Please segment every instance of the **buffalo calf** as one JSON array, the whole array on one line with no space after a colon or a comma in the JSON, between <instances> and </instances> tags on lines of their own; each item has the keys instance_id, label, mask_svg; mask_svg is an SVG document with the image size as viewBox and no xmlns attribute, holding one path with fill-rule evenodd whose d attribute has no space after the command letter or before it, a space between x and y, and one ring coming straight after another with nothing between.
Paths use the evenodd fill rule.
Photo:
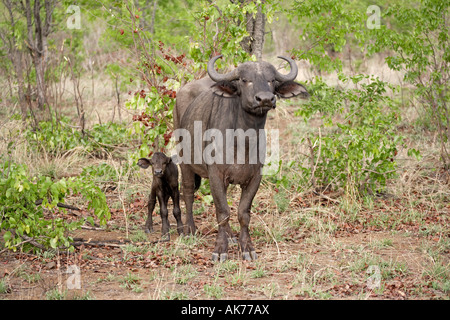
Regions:
<instances>
[{"instance_id":1,"label":"buffalo calf","mask_svg":"<svg viewBox=\"0 0 450 320\"><path fill-rule=\"evenodd\" d=\"M173 162L171 158L160 152L156 152L151 159L143 158L139 159L137 164L142 168L146 169L151 165L153 172L153 180L148 205L148 217L145 224L144 230L147 234L153 231L152 213L154 209L157 198L159 203L162 222L162 240L170 240L169 232L168 211L167 206L169 198L172 198L173 204L173 214L177 222L177 230L180 235L183 230L183 224L181 218L181 213L179 200L180 196L178 185L178 170L177 165Z\"/></svg>"}]
</instances>

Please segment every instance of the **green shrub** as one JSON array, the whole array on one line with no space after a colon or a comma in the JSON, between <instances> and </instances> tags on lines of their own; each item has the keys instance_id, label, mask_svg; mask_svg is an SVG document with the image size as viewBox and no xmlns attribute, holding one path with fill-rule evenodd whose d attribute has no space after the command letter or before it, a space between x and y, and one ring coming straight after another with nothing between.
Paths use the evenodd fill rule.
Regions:
<instances>
[{"instance_id":1,"label":"green shrub","mask_svg":"<svg viewBox=\"0 0 450 320\"><path fill-rule=\"evenodd\" d=\"M5 247L15 251L21 245L28 247L32 244L36 247L35 242L39 247L52 248L57 248L61 247L70 248L72 239L67 233L78 228L85 222L81 220L70 222L54 214L61 209L57 208L58 203L63 203L66 196L70 194L81 194L88 202L88 209L92 209L100 224L105 225L110 216L109 210L106 203L106 197L96 185L89 181L73 178L53 181L47 176L29 177L27 167L23 165L18 165L7 161L0 164L0 230L7 230L4 234ZM42 199L41 205L37 206L35 202ZM93 224L93 216L86 219ZM44 214L45 208L50 214Z\"/></svg>"},{"instance_id":2,"label":"green shrub","mask_svg":"<svg viewBox=\"0 0 450 320\"><path fill-rule=\"evenodd\" d=\"M40 121L37 130L27 130L25 134L27 140L35 152L44 151L51 154L60 154L78 147L83 147L85 153L97 153L105 151L110 152L114 151L115 147L122 144L128 143L135 138L125 125L120 123L113 123L109 122L104 124L95 124L92 129L86 130L84 135L78 130L67 124L71 122L70 118L64 117L58 121L54 119L51 121Z\"/></svg>"},{"instance_id":3,"label":"green shrub","mask_svg":"<svg viewBox=\"0 0 450 320\"><path fill-rule=\"evenodd\" d=\"M341 74L339 78L347 87L351 81L356 86L352 89L341 90L325 85L320 79L314 84L310 103L299 110L295 113L307 119L317 112L321 113L324 124L324 131L319 134L310 134L309 138L312 145L313 158L309 166L301 168L311 176L316 186L347 189L351 188L361 192L374 192L386 186L387 180L395 176L395 157L404 139L397 133L395 124L399 122L399 113L392 101L386 94L388 84L378 79L364 75L358 75L347 77Z\"/></svg>"}]
</instances>

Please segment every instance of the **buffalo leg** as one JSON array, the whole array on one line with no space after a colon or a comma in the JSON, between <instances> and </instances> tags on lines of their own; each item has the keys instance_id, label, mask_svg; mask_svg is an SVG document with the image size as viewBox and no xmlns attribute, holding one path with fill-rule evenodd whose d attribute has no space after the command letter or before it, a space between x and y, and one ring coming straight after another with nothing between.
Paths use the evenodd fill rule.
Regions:
<instances>
[{"instance_id":1,"label":"buffalo leg","mask_svg":"<svg viewBox=\"0 0 450 320\"><path fill-rule=\"evenodd\" d=\"M148 208L148 216L145 223L144 229L145 233L151 233L153 230L153 224L152 217L152 213L155 207L156 203L156 191L154 187L153 186L149 197Z\"/></svg>"},{"instance_id":2,"label":"buffalo leg","mask_svg":"<svg viewBox=\"0 0 450 320\"><path fill-rule=\"evenodd\" d=\"M186 209L186 222L187 234L195 234L196 229L193 217L193 205L194 199L195 179L195 175L190 168L185 165L181 164L182 179L183 195L185 203Z\"/></svg>"},{"instance_id":3,"label":"buffalo leg","mask_svg":"<svg viewBox=\"0 0 450 320\"><path fill-rule=\"evenodd\" d=\"M227 201L227 187L224 183L220 173L216 170L212 169L209 173L210 183L210 187L214 202L216 210L216 215L218 226L218 232L217 236L214 250L212 256L212 261L225 261L228 257L227 250L228 252L228 235L230 235L231 231L229 224L230 210Z\"/></svg>"},{"instance_id":4,"label":"buffalo leg","mask_svg":"<svg viewBox=\"0 0 450 320\"><path fill-rule=\"evenodd\" d=\"M179 196L178 186L177 186L172 197L173 205L173 214L176 220L177 224L177 230L179 235L183 234L183 225L181 217L180 201Z\"/></svg>"},{"instance_id":5,"label":"buffalo leg","mask_svg":"<svg viewBox=\"0 0 450 320\"><path fill-rule=\"evenodd\" d=\"M238 209L238 218L241 228L239 238L239 242L243 256L244 260L256 260L257 256L251 240L249 232L250 214L251 207L253 199L259 187L261 179L261 175L257 173L250 181L247 185L241 186L242 190L241 197Z\"/></svg>"},{"instance_id":6,"label":"buffalo leg","mask_svg":"<svg viewBox=\"0 0 450 320\"><path fill-rule=\"evenodd\" d=\"M160 194L158 195L158 199L160 206L160 214L162 222L162 227L161 236L162 240L169 240L170 238L169 231L170 227L168 219L168 212L167 205L169 196L164 194Z\"/></svg>"}]
</instances>

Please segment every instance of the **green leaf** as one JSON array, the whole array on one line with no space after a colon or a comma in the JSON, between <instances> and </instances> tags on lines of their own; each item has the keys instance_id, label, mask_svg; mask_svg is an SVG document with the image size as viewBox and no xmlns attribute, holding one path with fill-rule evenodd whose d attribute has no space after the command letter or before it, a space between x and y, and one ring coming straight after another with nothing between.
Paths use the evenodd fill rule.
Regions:
<instances>
[{"instance_id":1,"label":"green leaf","mask_svg":"<svg viewBox=\"0 0 450 320\"><path fill-rule=\"evenodd\" d=\"M50 241L50 246L55 249L57 248L57 245L59 237L57 236L53 238Z\"/></svg>"},{"instance_id":2,"label":"green leaf","mask_svg":"<svg viewBox=\"0 0 450 320\"><path fill-rule=\"evenodd\" d=\"M12 237L12 233L10 231L6 231L3 237L6 242L10 241Z\"/></svg>"},{"instance_id":3,"label":"green leaf","mask_svg":"<svg viewBox=\"0 0 450 320\"><path fill-rule=\"evenodd\" d=\"M417 150L413 148L410 148L407 153L410 157L414 156L416 159L416 160L420 161L421 160L421 156L420 151Z\"/></svg>"}]
</instances>

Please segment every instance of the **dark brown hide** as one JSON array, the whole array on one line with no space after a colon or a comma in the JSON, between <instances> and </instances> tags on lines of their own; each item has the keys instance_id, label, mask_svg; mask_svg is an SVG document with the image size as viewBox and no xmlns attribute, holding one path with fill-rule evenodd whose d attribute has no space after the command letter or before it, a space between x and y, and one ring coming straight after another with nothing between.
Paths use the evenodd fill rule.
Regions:
<instances>
[{"instance_id":1,"label":"dark brown hide","mask_svg":"<svg viewBox=\"0 0 450 320\"><path fill-rule=\"evenodd\" d=\"M192 82L181 88L177 95L177 101L174 111L174 121L175 129L186 129L191 135L191 162L181 164L183 196L186 204L186 222L187 232L194 233L196 229L192 212L196 182L197 177L209 178L211 191L215 206L218 225L218 233L212 259L222 261L227 259L228 238L235 239L229 224L230 209L226 197L228 184L239 184L242 190L240 202L238 208L238 218L240 225L239 243L245 260L256 260L256 254L249 233L250 211L253 199L259 187L261 179L261 170L263 163L259 162L253 164L249 162L249 156L250 141L246 139L245 152L245 164L238 164L236 144L234 147L234 163L220 164L216 163L208 164L203 160L199 164L194 164L194 122L201 123L202 134L209 129L219 130L225 138L227 129L255 130L258 134L259 129L264 129L267 112L276 107L276 97L285 98L296 96L307 97L308 93L303 86L293 81L297 74L297 68L294 61L288 58L282 58L291 64L291 72L287 75L282 75L271 64L261 61L244 63L230 73L223 75L217 73L214 69L215 56L208 64L209 77ZM230 150L224 149L223 160ZM203 150L211 142L203 142ZM260 147L259 135L255 146Z\"/></svg>"},{"instance_id":2,"label":"dark brown hide","mask_svg":"<svg viewBox=\"0 0 450 320\"><path fill-rule=\"evenodd\" d=\"M157 198L160 206L160 212L162 223L162 239L166 240L170 240L169 232L170 226L168 220L168 211L167 206L169 198L172 198L173 206L173 214L177 222L177 229L179 234L182 234L183 230L183 226L181 218L181 213L179 201L180 195L178 187L178 169L175 163L163 153L157 151L151 159L143 158L139 159L137 164L142 168L146 169L152 165L153 179L148 205L148 216L145 225L144 230L147 234L153 231L152 213L155 207Z\"/></svg>"}]
</instances>

